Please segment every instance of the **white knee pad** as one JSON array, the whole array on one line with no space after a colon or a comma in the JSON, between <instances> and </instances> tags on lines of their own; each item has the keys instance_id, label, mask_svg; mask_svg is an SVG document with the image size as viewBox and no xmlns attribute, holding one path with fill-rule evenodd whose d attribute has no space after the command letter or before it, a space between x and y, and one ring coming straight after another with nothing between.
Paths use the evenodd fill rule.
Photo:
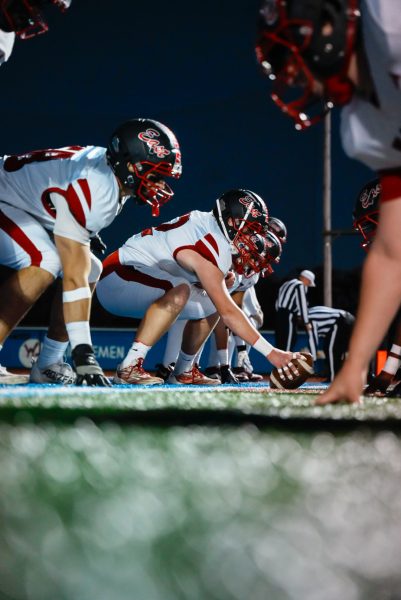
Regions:
<instances>
[{"instance_id":1,"label":"white knee pad","mask_svg":"<svg viewBox=\"0 0 401 600\"><path fill-rule=\"evenodd\" d=\"M99 279L103 269L102 261L99 259L91 252L90 257L91 255L91 268L88 279L89 284L96 283Z\"/></svg>"},{"instance_id":2,"label":"white knee pad","mask_svg":"<svg viewBox=\"0 0 401 600\"><path fill-rule=\"evenodd\" d=\"M60 259L56 249L53 250L49 248L48 250L42 252L42 261L39 267L49 272L56 278L60 276L62 272L62 267Z\"/></svg>"},{"instance_id":3,"label":"white knee pad","mask_svg":"<svg viewBox=\"0 0 401 600\"><path fill-rule=\"evenodd\" d=\"M179 317L180 319L197 320L207 317L216 312L216 309L212 301L204 290L191 285L191 294L187 303Z\"/></svg>"}]
</instances>

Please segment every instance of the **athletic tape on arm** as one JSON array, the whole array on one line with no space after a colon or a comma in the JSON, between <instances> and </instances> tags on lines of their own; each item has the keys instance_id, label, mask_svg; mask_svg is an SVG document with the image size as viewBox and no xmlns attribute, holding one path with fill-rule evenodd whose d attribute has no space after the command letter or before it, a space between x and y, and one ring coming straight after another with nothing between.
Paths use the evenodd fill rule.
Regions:
<instances>
[{"instance_id":1,"label":"athletic tape on arm","mask_svg":"<svg viewBox=\"0 0 401 600\"><path fill-rule=\"evenodd\" d=\"M253 348L262 354L266 357L272 351L274 347L267 340L261 336L260 336L253 346Z\"/></svg>"}]
</instances>

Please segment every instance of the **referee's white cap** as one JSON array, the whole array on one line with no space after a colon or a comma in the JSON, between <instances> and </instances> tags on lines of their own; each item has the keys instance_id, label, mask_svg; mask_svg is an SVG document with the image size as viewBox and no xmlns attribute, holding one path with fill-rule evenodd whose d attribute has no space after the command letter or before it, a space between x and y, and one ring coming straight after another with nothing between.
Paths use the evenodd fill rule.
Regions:
<instances>
[{"instance_id":1,"label":"referee's white cap","mask_svg":"<svg viewBox=\"0 0 401 600\"><path fill-rule=\"evenodd\" d=\"M315 275L312 271L308 270L303 270L299 275L307 279L311 282L310 286L312 287L316 287L315 280Z\"/></svg>"}]
</instances>

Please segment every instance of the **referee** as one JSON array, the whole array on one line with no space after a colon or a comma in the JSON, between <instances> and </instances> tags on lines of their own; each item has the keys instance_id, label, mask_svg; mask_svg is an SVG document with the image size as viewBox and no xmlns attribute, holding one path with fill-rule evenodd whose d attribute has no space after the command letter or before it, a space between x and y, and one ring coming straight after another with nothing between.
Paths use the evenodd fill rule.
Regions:
<instances>
[{"instance_id":1,"label":"referee","mask_svg":"<svg viewBox=\"0 0 401 600\"><path fill-rule=\"evenodd\" d=\"M309 318L313 328L316 338L324 338L323 348L327 363L330 381L332 381L339 370L344 360L348 347L355 318L352 314L344 310L332 308L325 306L316 306L309 309Z\"/></svg>"},{"instance_id":2,"label":"referee","mask_svg":"<svg viewBox=\"0 0 401 600\"><path fill-rule=\"evenodd\" d=\"M308 312L308 304L306 296L308 287L315 287L315 276L313 272L309 270L303 270L298 277L290 280L281 285L278 292L278 296L275 307L276 309L276 346L281 349L288 351L293 350L297 339L297 324L301 322L308 334L310 351L314 360L316 360L317 346L318 341L309 319Z\"/></svg>"}]
</instances>

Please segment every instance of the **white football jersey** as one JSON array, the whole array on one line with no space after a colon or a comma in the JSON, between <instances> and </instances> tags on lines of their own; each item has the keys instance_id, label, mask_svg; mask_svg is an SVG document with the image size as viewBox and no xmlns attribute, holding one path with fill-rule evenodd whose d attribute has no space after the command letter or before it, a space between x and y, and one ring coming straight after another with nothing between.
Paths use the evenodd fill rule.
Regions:
<instances>
[{"instance_id":1,"label":"white football jersey","mask_svg":"<svg viewBox=\"0 0 401 600\"><path fill-rule=\"evenodd\" d=\"M364 0L361 4L363 31L363 41L367 56L377 98L377 105L355 95L350 104L343 108L341 118L341 133L344 149L350 157L358 159L372 169L377 170L399 167L401 162L401 5L399 0Z\"/></svg>"},{"instance_id":2,"label":"white football jersey","mask_svg":"<svg viewBox=\"0 0 401 600\"><path fill-rule=\"evenodd\" d=\"M0 29L0 65L7 61L11 55L15 39L15 32L6 32Z\"/></svg>"},{"instance_id":3,"label":"white football jersey","mask_svg":"<svg viewBox=\"0 0 401 600\"><path fill-rule=\"evenodd\" d=\"M56 212L52 198L62 196L74 220L91 235L108 226L114 219L121 207L117 180L106 159L106 148L91 146L82 147L73 146L64 148L32 151L21 155L4 156L0 160L0 200L32 215L47 230L54 231Z\"/></svg>"},{"instance_id":4,"label":"white football jersey","mask_svg":"<svg viewBox=\"0 0 401 600\"><path fill-rule=\"evenodd\" d=\"M232 259L230 246L220 229L212 212L193 211L156 227L146 229L128 239L126 243L119 249L119 259L122 265L131 265L139 269L143 268L150 269L155 266L176 277L184 277L189 283L194 283L198 280L196 274L188 271L181 267L176 259L179 249L189 249L194 250L220 269L225 276L231 267Z\"/></svg>"},{"instance_id":5,"label":"white football jersey","mask_svg":"<svg viewBox=\"0 0 401 600\"><path fill-rule=\"evenodd\" d=\"M235 276L235 281L233 286L229 289L229 293L236 291L245 291L255 286L259 279L261 273L255 273L249 277L245 277L244 275L240 275L236 273Z\"/></svg>"}]
</instances>

